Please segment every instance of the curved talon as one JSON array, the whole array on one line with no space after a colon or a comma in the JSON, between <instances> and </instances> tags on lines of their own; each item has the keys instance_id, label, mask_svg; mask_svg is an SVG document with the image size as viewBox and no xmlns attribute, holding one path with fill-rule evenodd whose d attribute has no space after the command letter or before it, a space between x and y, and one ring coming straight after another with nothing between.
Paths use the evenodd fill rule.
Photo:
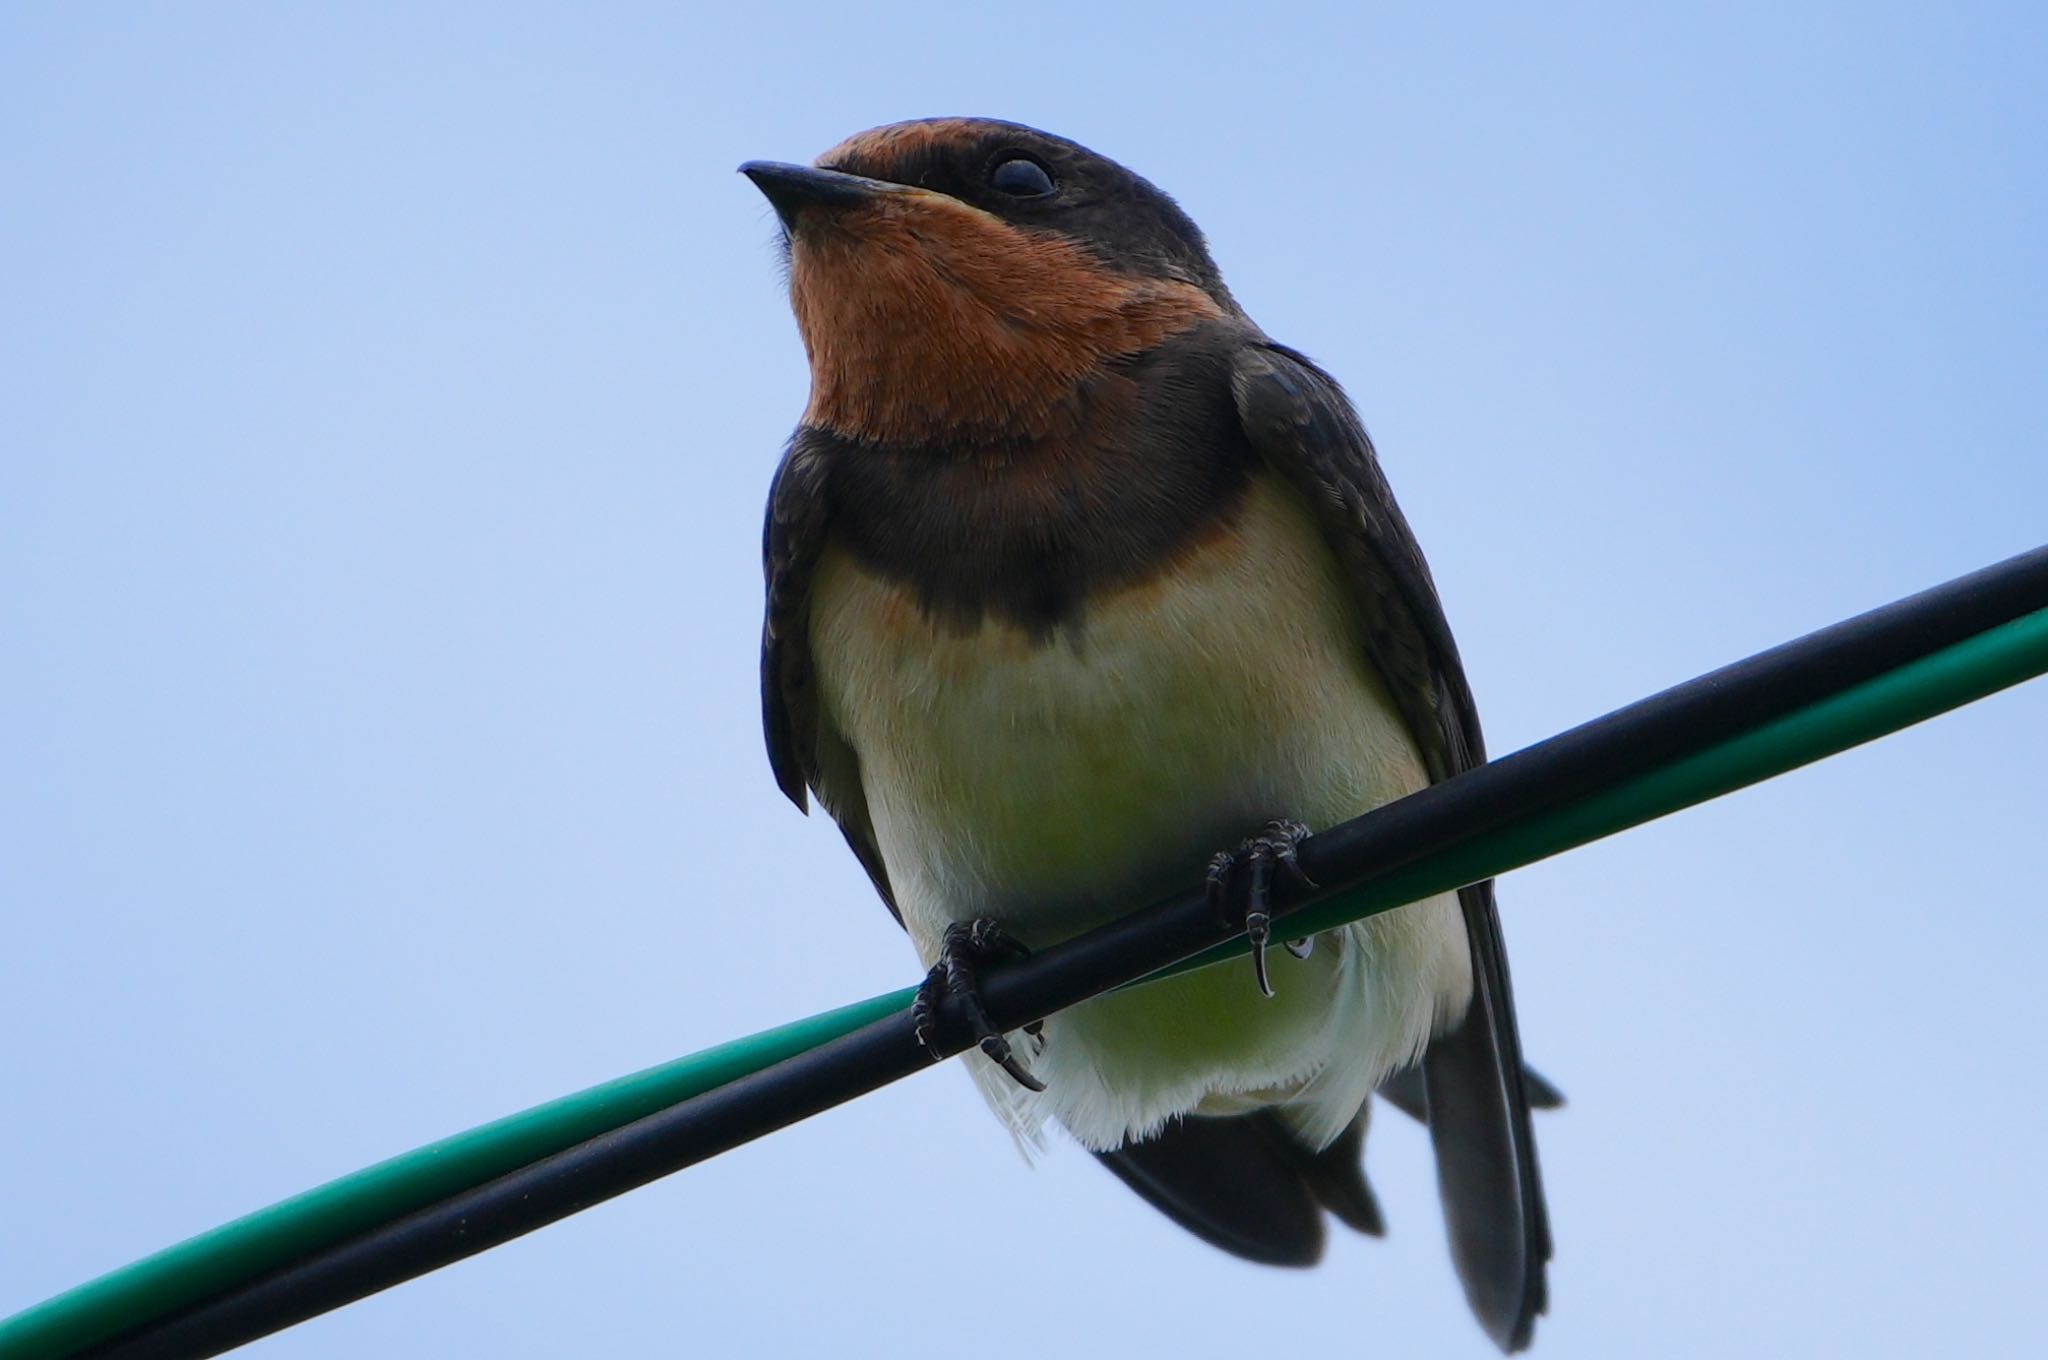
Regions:
<instances>
[{"instance_id":1,"label":"curved talon","mask_svg":"<svg viewBox=\"0 0 2048 1360\"><path fill-rule=\"evenodd\" d=\"M1299 960L1306 960L1312 955L1314 946L1314 937L1305 937L1301 939L1283 942L1283 946L1289 954Z\"/></svg>"},{"instance_id":2,"label":"curved talon","mask_svg":"<svg viewBox=\"0 0 2048 1360\"><path fill-rule=\"evenodd\" d=\"M1047 1088L1045 1083L1026 1070L1015 1056L1006 1039L999 1033L990 1032L981 1036L979 1043L980 1051L992 1061L996 1063L1018 1084L1035 1093L1043 1093Z\"/></svg>"},{"instance_id":3,"label":"curved talon","mask_svg":"<svg viewBox=\"0 0 2048 1360\"><path fill-rule=\"evenodd\" d=\"M1266 942L1272 938L1269 921L1260 915L1254 930L1245 930L1245 938L1251 941L1251 980L1260 985L1260 993L1269 1001L1281 994L1274 990L1274 980L1266 968Z\"/></svg>"},{"instance_id":4,"label":"curved talon","mask_svg":"<svg viewBox=\"0 0 2048 1360\"><path fill-rule=\"evenodd\" d=\"M959 997L978 1049L1025 1089L1043 1093L1046 1085L1024 1068L1008 1042L987 1017L979 992L979 973L983 964L1025 957L1030 950L1007 935L993 919L981 918L948 924L938 958L911 1004L915 1037L937 1061L945 1056L936 1043L938 1012L945 994ZM1043 1049L1043 1023L1035 1022L1024 1029Z\"/></svg>"},{"instance_id":5,"label":"curved talon","mask_svg":"<svg viewBox=\"0 0 2048 1360\"><path fill-rule=\"evenodd\" d=\"M1296 846L1310 834L1305 824L1289 819L1276 819L1240 844L1236 852L1221 852L1211 857L1205 873L1206 898L1227 923L1241 927L1247 937L1257 986L1264 997L1274 996L1266 952L1271 939L1271 915L1268 907L1275 864L1296 884L1312 889L1318 886L1301 867ZM1230 909L1231 884L1240 866L1246 873L1241 916ZM1307 958L1313 941L1285 942L1288 952L1296 958Z\"/></svg>"},{"instance_id":6,"label":"curved talon","mask_svg":"<svg viewBox=\"0 0 2048 1360\"><path fill-rule=\"evenodd\" d=\"M1256 982L1262 995L1269 999L1276 995L1271 985L1266 954L1271 935L1271 918L1266 906L1270 891L1270 874L1273 855L1261 844L1251 855L1248 869L1246 927Z\"/></svg>"}]
</instances>

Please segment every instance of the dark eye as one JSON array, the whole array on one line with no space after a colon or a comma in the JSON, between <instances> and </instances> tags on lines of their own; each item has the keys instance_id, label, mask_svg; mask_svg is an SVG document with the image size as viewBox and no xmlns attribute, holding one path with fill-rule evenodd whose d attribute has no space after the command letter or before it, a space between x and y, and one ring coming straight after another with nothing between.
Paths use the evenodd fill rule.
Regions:
<instances>
[{"instance_id":1,"label":"dark eye","mask_svg":"<svg viewBox=\"0 0 2048 1360\"><path fill-rule=\"evenodd\" d=\"M1024 198L1043 196L1053 192L1054 184L1048 172L1036 162L1023 157L1012 157L997 164L991 173L990 182L995 189L1010 196Z\"/></svg>"}]
</instances>

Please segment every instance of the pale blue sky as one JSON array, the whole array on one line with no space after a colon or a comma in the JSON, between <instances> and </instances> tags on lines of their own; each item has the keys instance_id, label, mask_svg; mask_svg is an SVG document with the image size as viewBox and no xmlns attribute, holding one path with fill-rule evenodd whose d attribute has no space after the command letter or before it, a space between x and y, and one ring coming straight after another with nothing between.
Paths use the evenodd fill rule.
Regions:
<instances>
[{"instance_id":1,"label":"pale blue sky","mask_svg":"<svg viewBox=\"0 0 2048 1360\"><path fill-rule=\"evenodd\" d=\"M805 159L858 128L911 115L980 112L1044 125L1122 159L1181 197L1252 315L1349 385L1434 563L1499 752L1847 614L2048 540L2048 25L2037 6L1719 6L1689 19L1649 7L1091 6L964 7L679 7L7 7L0 28L0 1072L0 1314L333 1174L620 1072L912 980L915 962L828 824L798 818L769 780L755 718L759 504L806 384L762 201L732 167L747 157ZM2038 989L2048 878L2040 859L2048 686L2035 685L1778 783L1507 879L1501 889L1529 1050L1574 1102L1540 1129L1559 1243L1542 1356L2035 1354L2047 1261ZM1028 1170L958 1072L924 1076L569 1222L261 1345L271 1357L654 1355L1490 1354L1456 1293L1419 1132L1382 1117L1370 1159L1393 1229L1384 1243L1340 1237L1317 1273L1268 1273L1202 1249L1070 1148Z\"/></svg>"}]
</instances>

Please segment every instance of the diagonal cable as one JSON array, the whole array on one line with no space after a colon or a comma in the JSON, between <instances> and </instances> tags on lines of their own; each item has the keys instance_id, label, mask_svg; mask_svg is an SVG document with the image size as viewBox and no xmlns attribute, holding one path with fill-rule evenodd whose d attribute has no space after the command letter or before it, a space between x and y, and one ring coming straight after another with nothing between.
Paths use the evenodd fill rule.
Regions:
<instances>
[{"instance_id":1,"label":"diagonal cable","mask_svg":"<svg viewBox=\"0 0 2048 1360\"><path fill-rule=\"evenodd\" d=\"M192 1357L215 1354L478 1252L931 1065L910 1026L907 988L717 1047L432 1144L235 1221L0 1321L0 1360L54 1360L58 1357ZM1325 890L1282 898L1275 919L1291 935L1314 933L1518 867L1845 750L2048 671L2048 548L2043 548L1823 630L1676 687L1315 836L1301 847L1304 868ZM988 975L982 987L991 1017L1007 1030L1155 972L1202 965L1241 952L1198 891L1187 892ZM938 1037L948 1054L969 1046L965 1030L948 1023Z\"/></svg>"}]
</instances>

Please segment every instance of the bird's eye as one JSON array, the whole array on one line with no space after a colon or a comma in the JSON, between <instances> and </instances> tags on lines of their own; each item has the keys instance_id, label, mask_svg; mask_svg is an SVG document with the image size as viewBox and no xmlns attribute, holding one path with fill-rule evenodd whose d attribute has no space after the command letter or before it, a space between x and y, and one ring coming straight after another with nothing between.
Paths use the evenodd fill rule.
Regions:
<instances>
[{"instance_id":1,"label":"bird's eye","mask_svg":"<svg viewBox=\"0 0 2048 1360\"><path fill-rule=\"evenodd\" d=\"M997 164L991 173L990 182L995 189L1010 196L1024 198L1044 196L1053 192L1054 184L1048 172L1035 161L1020 156L1006 159Z\"/></svg>"}]
</instances>

